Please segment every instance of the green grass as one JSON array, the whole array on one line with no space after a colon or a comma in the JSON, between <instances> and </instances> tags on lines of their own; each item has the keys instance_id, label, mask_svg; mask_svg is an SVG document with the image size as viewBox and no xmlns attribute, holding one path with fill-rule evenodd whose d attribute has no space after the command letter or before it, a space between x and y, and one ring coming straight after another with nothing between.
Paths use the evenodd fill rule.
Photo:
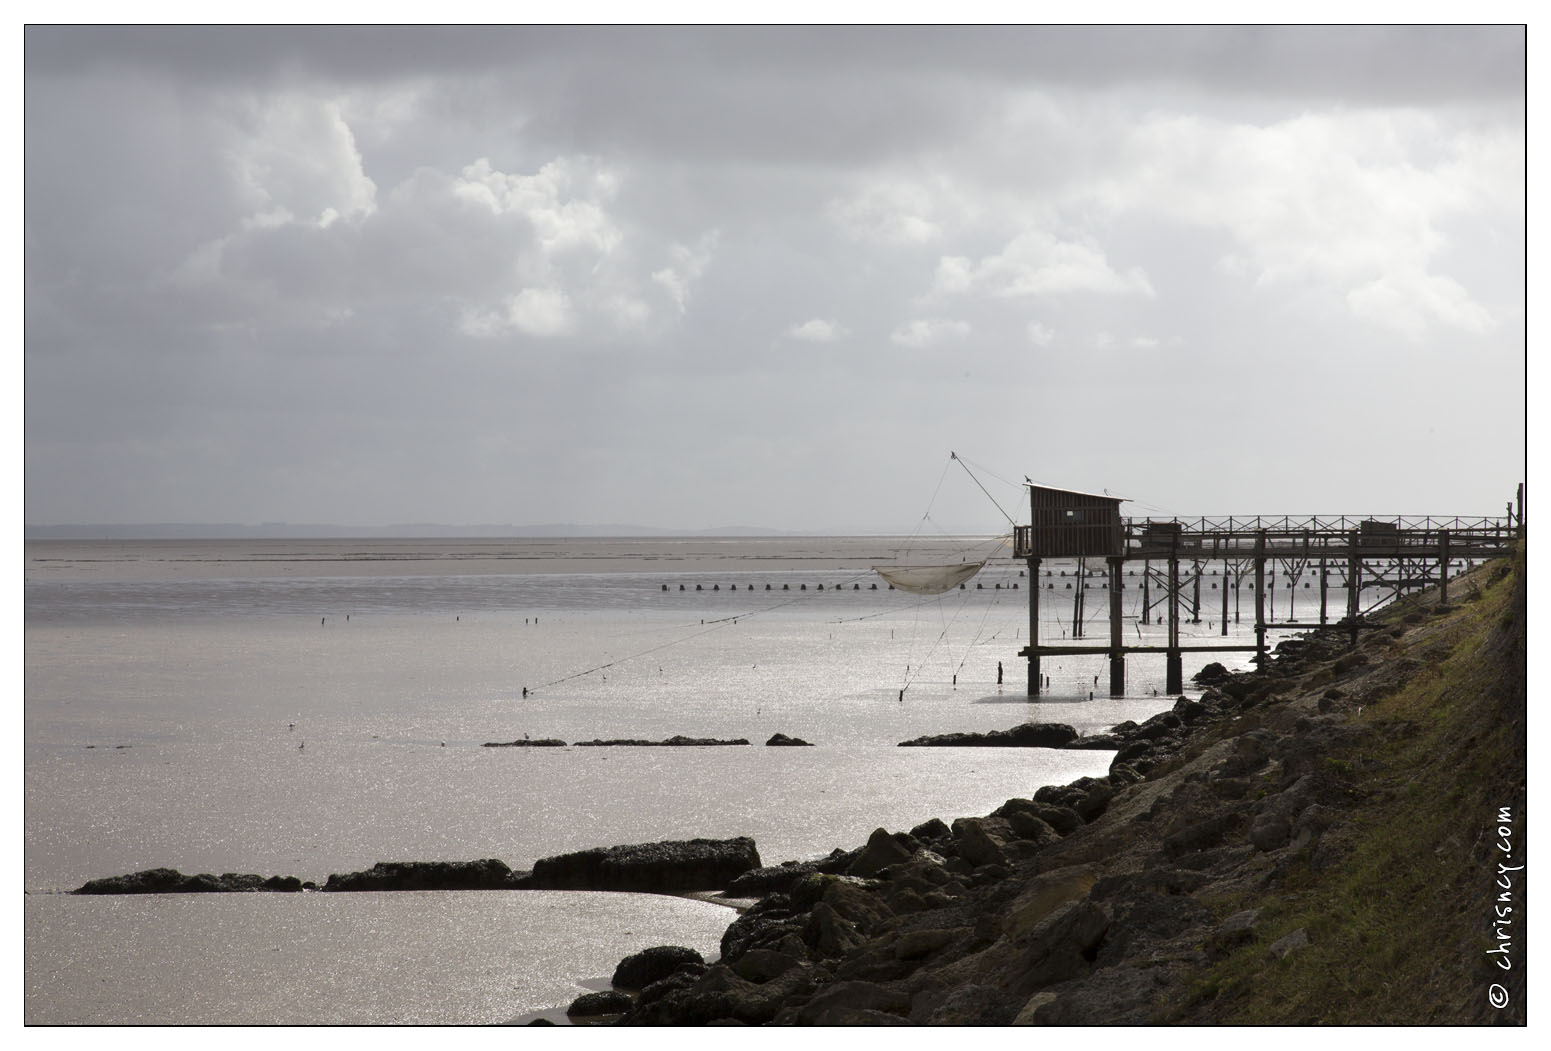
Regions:
<instances>
[{"instance_id":1,"label":"green grass","mask_svg":"<svg viewBox=\"0 0 1551 1051\"><path fill-rule=\"evenodd\" d=\"M1499 980L1486 955L1497 856L1491 831L1498 806L1512 806L1522 816L1525 762L1523 550L1506 572L1482 587L1479 598L1455 609L1428 642L1429 664L1401 689L1363 711L1360 720L1372 729L1371 741L1357 753L1327 757L1326 765L1364 799L1327 837L1347 851L1340 863L1314 873L1307 851L1293 860L1276 890L1224 896L1209 902L1221 917L1243 908L1262 908L1257 938L1199 976L1172 1021L1242 1024L1443 1024L1524 1019L1522 989L1509 1011L1495 1012L1485 1004L1487 986ZM1298 928L1306 929L1311 944L1281 960L1270 956L1269 945Z\"/></svg>"}]
</instances>

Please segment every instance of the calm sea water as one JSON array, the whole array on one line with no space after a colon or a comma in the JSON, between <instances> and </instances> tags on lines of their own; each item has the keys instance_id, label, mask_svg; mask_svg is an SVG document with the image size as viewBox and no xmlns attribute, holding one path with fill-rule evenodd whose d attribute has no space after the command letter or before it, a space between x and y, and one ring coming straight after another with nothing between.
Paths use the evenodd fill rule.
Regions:
<instances>
[{"instance_id":1,"label":"calm sea water","mask_svg":"<svg viewBox=\"0 0 1551 1051\"><path fill-rule=\"evenodd\" d=\"M1061 658L1047 664L1053 689L1032 703L1023 690L1028 584L1014 564L991 564L967 589L928 599L889 591L867 567L897 554L889 538L744 540L51 542L27 544L25 769L26 1019L35 1022L493 1022L555 1008L605 981L621 955L667 941L713 953L732 912L719 905L643 895L539 893L78 898L58 894L89 879L163 865L187 871L281 873L316 880L385 860L501 858L517 869L567 849L674 838L753 835L767 864L859 845L873 829L986 812L1008 798L1108 768L1109 752L900 749L896 743L919 734L1004 728L1026 720L1067 722L1088 733L1165 708L1162 658L1131 658L1126 699L1090 698L1103 658ZM750 739L750 748L487 749L481 743L524 737L661 739L674 734ZM1056 565L1041 594L1044 638L1072 632L1074 567ZM1200 623L1181 624L1186 638L1220 641L1222 594L1205 578ZM1281 583L1278 615L1317 617L1318 591ZM1104 640L1107 598L1095 576L1086 600L1089 641ZM1127 588L1128 636L1161 641L1164 626L1139 624L1140 582ZM911 554L914 561L957 560L966 544L946 538ZM775 731L813 741L811 750L760 747Z\"/></svg>"}]
</instances>

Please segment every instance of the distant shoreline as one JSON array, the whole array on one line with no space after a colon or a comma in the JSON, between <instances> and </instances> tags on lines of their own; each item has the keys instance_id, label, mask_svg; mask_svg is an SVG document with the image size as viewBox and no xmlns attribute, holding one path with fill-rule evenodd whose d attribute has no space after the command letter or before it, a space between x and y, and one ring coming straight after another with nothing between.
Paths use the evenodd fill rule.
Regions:
<instances>
[{"instance_id":1,"label":"distant shoreline","mask_svg":"<svg viewBox=\"0 0 1551 1051\"><path fill-rule=\"evenodd\" d=\"M673 529L631 524L598 525L558 523L534 525L487 524L467 526L421 523L380 526L346 526L306 523L264 523L255 525L228 523L154 523L146 524L47 524L23 526L24 540L234 540L387 539L599 539L728 538L790 538L908 536L910 529L786 530L748 526L728 526L697 530ZM979 535L979 531L966 530L967 535Z\"/></svg>"}]
</instances>

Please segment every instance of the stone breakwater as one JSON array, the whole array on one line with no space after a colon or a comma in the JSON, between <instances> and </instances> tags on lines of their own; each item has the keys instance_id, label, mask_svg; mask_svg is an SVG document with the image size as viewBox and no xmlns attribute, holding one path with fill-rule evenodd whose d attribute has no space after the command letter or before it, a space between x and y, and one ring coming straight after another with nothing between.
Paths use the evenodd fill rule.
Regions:
<instances>
[{"instance_id":1,"label":"stone breakwater","mask_svg":"<svg viewBox=\"0 0 1551 1051\"><path fill-rule=\"evenodd\" d=\"M1373 730L1349 718L1363 706L1400 689L1423 665L1390 651L1409 628L1403 625L1369 631L1356 651L1331 632L1283 644L1263 672L1235 674L1209 667L1201 677L1214 685L1141 724L1123 723L1097 739L1117 751L1107 776L1041 788L982 817L927 821L907 831L876 830L864 846L819 860L757 869L739 876L727 893L760 896L725 932L716 963L691 960L611 1005L605 1017L623 1024L1135 1024L1166 1020L1187 998L1192 978L1261 934L1259 909L1221 913L1214 904L1251 890L1273 894L1295 861L1318 873L1340 864L1347 850L1341 833L1360 797L1351 780ZM1078 747L1095 742L1046 727L980 735L952 742L981 746L1037 736ZM1282 958L1309 946L1308 932L1300 929L1276 941L1268 950ZM592 1008L578 1002L572 1017L586 1018Z\"/></svg>"}]
</instances>

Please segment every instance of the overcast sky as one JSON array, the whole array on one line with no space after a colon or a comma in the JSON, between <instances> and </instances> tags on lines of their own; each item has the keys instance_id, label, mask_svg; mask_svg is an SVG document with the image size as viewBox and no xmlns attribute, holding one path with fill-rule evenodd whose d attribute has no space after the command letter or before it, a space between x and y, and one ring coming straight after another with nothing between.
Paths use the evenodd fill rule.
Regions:
<instances>
[{"instance_id":1,"label":"overcast sky","mask_svg":"<svg viewBox=\"0 0 1551 1051\"><path fill-rule=\"evenodd\" d=\"M64 30L25 33L25 510L27 522L634 523L674 528L877 529L999 529L1006 521L948 454L955 449L1015 518L1021 479L1130 497L1129 513L1499 513L1525 471L1525 38L1522 29Z\"/></svg>"}]
</instances>

